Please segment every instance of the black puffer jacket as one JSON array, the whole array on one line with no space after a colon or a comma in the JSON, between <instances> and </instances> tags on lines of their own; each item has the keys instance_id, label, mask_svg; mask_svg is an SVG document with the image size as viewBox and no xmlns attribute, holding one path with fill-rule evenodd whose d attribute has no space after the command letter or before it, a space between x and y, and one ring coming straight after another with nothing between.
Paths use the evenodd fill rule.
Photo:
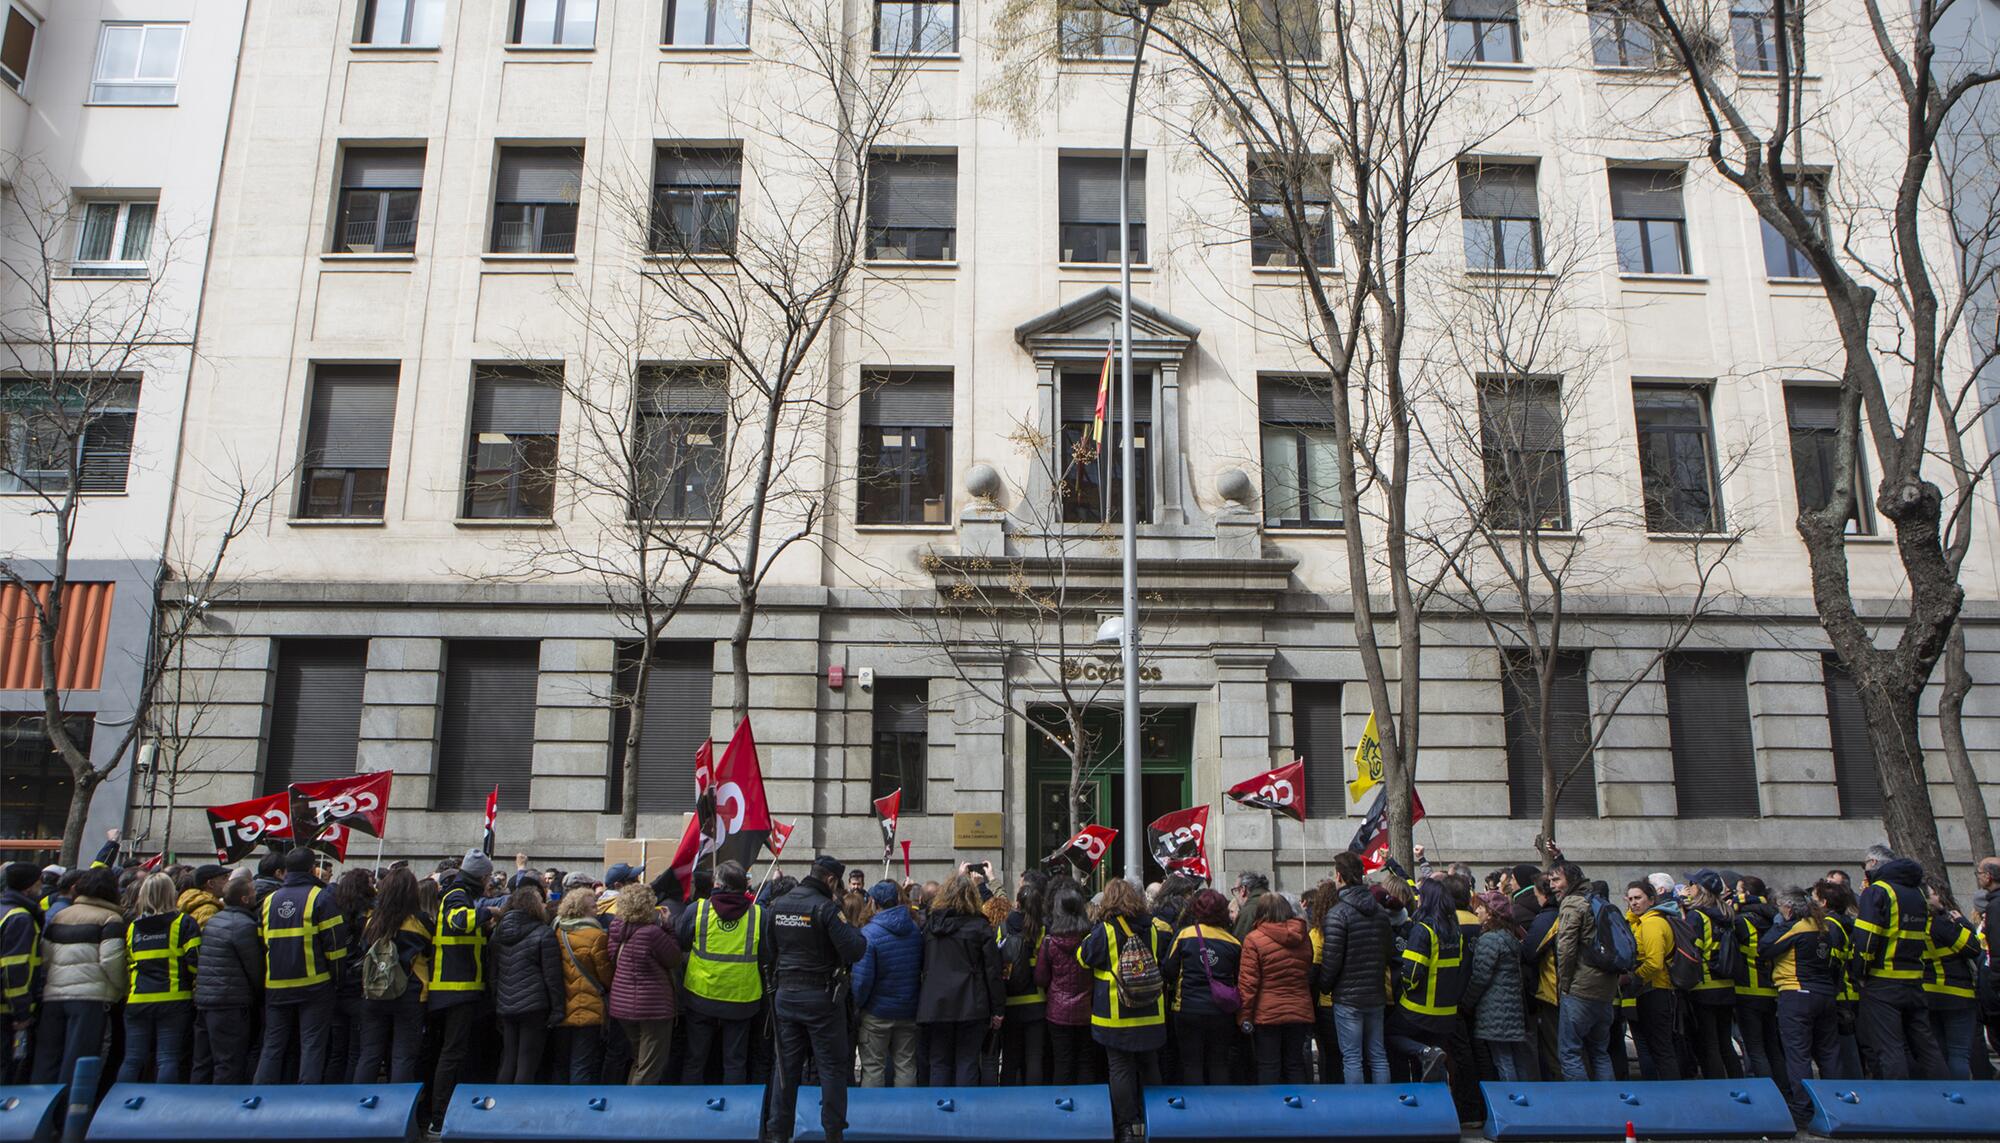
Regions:
<instances>
[{"instance_id":1,"label":"black puffer jacket","mask_svg":"<svg viewBox=\"0 0 2000 1143\"><path fill-rule=\"evenodd\" d=\"M1339 899L1324 919L1322 932L1323 954L1317 977L1317 991L1332 994L1334 1004L1363 1008L1381 1008L1387 1003L1386 970L1393 941L1390 919L1365 886L1347 886L1340 890Z\"/></svg>"},{"instance_id":2,"label":"black puffer jacket","mask_svg":"<svg viewBox=\"0 0 2000 1143\"><path fill-rule=\"evenodd\" d=\"M918 1000L917 1022L928 1023L986 1020L1004 1012L1005 1000L1000 951L993 926L982 916L939 913L928 918L924 927L924 965Z\"/></svg>"},{"instance_id":3,"label":"black puffer jacket","mask_svg":"<svg viewBox=\"0 0 2000 1143\"><path fill-rule=\"evenodd\" d=\"M558 943L553 929L524 911L505 912L489 939L488 954L490 959L488 975L498 1016L517 1017L552 1013L559 1019L566 1010L567 992Z\"/></svg>"},{"instance_id":4,"label":"black puffer jacket","mask_svg":"<svg viewBox=\"0 0 2000 1143\"><path fill-rule=\"evenodd\" d=\"M260 1003L264 971L264 951L260 940L258 915L249 908L231 905L218 912L202 929L192 1001L197 1009L249 1007Z\"/></svg>"}]
</instances>

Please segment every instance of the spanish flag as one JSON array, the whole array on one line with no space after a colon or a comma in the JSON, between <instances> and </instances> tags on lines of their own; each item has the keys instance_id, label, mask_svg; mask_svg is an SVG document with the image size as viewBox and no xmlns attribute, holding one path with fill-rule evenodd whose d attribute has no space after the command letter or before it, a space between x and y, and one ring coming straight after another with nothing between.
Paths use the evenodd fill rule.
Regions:
<instances>
[{"instance_id":1,"label":"spanish flag","mask_svg":"<svg viewBox=\"0 0 2000 1143\"><path fill-rule=\"evenodd\" d=\"M1105 425L1109 396L1113 357L1115 350L1115 342L1107 346L1107 352L1101 368L1093 420L1088 436L1093 445L1101 450L1105 437Z\"/></svg>"}]
</instances>

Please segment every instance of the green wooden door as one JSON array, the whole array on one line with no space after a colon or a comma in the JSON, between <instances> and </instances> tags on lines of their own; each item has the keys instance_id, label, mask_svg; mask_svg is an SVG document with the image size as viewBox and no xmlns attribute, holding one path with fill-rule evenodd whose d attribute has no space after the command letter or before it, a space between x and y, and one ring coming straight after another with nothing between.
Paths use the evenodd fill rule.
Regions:
<instances>
[{"instance_id":1,"label":"green wooden door","mask_svg":"<svg viewBox=\"0 0 2000 1143\"><path fill-rule=\"evenodd\" d=\"M1090 710L1085 719L1089 759L1079 791L1080 824L1102 824L1121 831L1099 868L1099 881L1124 869L1124 851L1122 714L1115 707ZM1188 805L1192 795L1192 711L1186 708L1161 708L1144 711L1141 730L1142 800L1144 822ZM1029 728L1029 867L1034 867L1072 836L1066 806L1070 761L1038 728ZM1030 711L1031 718L1059 726L1062 715L1052 707ZM1148 882L1164 875L1148 856L1145 865ZM1144 845L1143 834L1132 841Z\"/></svg>"}]
</instances>

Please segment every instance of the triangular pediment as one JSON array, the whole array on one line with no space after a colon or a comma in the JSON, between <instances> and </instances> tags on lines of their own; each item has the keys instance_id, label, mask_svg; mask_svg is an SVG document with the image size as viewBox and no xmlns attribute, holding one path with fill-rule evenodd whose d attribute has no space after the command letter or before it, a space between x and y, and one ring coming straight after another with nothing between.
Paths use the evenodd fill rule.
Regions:
<instances>
[{"instance_id":1,"label":"triangular pediment","mask_svg":"<svg viewBox=\"0 0 2000 1143\"><path fill-rule=\"evenodd\" d=\"M1017 326L1014 334L1018 343L1037 359L1052 358L1102 357L1119 333L1120 295L1118 288L1105 286ZM1132 305L1132 342L1135 361L1178 359L1190 349L1200 332L1197 326L1135 296Z\"/></svg>"}]
</instances>

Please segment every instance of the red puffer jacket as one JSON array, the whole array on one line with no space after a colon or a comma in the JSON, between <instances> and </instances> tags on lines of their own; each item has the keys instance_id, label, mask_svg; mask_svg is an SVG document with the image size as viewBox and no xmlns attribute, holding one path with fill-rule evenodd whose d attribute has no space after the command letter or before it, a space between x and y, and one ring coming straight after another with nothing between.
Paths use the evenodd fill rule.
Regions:
<instances>
[{"instance_id":1,"label":"red puffer jacket","mask_svg":"<svg viewBox=\"0 0 2000 1143\"><path fill-rule=\"evenodd\" d=\"M1064 1026L1088 1026L1091 1020L1092 974L1077 961L1076 952L1082 941L1082 934L1060 935L1050 934L1046 939L1035 967L1036 982L1047 995L1047 1019L1049 1023Z\"/></svg>"},{"instance_id":2,"label":"red puffer jacket","mask_svg":"<svg viewBox=\"0 0 2000 1143\"><path fill-rule=\"evenodd\" d=\"M1305 922L1295 918L1282 922L1265 922L1257 925L1243 942L1238 981L1242 1004L1240 1019L1261 1026L1314 1023L1315 1013L1310 984L1313 967L1310 937Z\"/></svg>"}]
</instances>

